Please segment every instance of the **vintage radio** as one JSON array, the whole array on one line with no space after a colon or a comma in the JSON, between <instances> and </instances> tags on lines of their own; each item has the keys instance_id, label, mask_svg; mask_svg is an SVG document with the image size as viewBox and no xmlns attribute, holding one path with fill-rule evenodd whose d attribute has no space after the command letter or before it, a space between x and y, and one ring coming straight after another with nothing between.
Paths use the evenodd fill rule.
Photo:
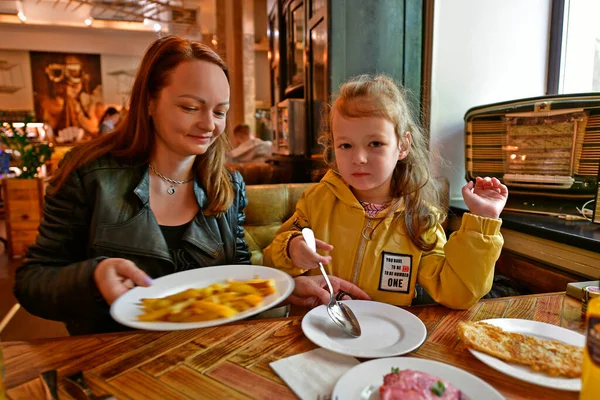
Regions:
<instances>
[{"instance_id":1,"label":"vintage radio","mask_svg":"<svg viewBox=\"0 0 600 400\"><path fill-rule=\"evenodd\" d=\"M465 150L467 179L471 180L476 176L493 176L498 178L511 189L511 194L531 194L570 198L593 198L596 193L600 155L600 93L548 96L498 103L471 108L465 115Z\"/></svg>"}]
</instances>

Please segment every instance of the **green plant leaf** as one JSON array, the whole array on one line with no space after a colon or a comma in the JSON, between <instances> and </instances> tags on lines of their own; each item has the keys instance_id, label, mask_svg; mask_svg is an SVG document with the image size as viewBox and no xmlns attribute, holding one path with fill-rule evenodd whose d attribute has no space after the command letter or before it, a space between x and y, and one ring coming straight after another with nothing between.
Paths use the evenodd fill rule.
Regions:
<instances>
[{"instance_id":1,"label":"green plant leaf","mask_svg":"<svg viewBox=\"0 0 600 400\"><path fill-rule=\"evenodd\" d=\"M51 156L53 149L48 143L31 141L27 136L26 129L17 129L9 123L5 127L4 122L0 121L0 141L4 147L12 150L13 162L24 172L18 177L24 179L37 177L39 167L43 165ZM25 125L33 120L32 116L27 116L24 122Z\"/></svg>"}]
</instances>

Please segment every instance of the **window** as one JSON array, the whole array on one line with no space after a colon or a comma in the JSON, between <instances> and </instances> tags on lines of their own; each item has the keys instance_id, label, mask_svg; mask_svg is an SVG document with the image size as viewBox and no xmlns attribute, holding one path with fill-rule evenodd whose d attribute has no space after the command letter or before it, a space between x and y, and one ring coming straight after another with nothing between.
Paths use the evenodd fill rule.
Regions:
<instances>
[{"instance_id":1,"label":"window","mask_svg":"<svg viewBox=\"0 0 600 400\"><path fill-rule=\"evenodd\" d=\"M553 4L548 79L548 94L562 94L592 92L600 92L600 24L597 23L597 19L600 14L600 0L554 0Z\"/></svg>"}]
</instances>

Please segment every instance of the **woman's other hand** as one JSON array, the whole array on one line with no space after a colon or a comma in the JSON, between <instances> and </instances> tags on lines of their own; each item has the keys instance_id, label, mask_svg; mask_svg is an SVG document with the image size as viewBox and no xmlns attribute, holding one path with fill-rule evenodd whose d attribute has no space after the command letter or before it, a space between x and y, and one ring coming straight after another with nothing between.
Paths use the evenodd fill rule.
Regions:
<instances>
[{"instance_id":1,"label":"woman's other hand","mask_svg":"<svg viewBox=\"0 0 600 400\"><path fill-rule=\"evenodd\" d=\"M290 258L295 266L302 269L313 269L319 267L318 263L327 264L331 261L331 256L323 256L311 250L302 236L299 235L290 240L288 248ZM333 246L318 239L316 239L316 248L326 251L332 251Z\"/></svg>"},{"instance_id":2,"label":"woman's other hand","mask_svg":"<svg viewBox=\"0 0 600 400\"><path fill-rule=\"evenodd\" d=\"M96 267L94 271L94 280L101 294L109 305L113 303L117 298L135 286L142 286L147 287L152 283L152 279L142 270L135 265L132 261L119 258L109 258L100 262Z\"/></svg>"},{"instance_id":3,"label":"woman's other hand","mask_svg":"<svg viewBox=\"0 0 600 400\"><path fill-rule=\"evenodd\" d=\"M477 177L475 184L471 181L462 188L462 194L465 202L471 213L480 216L495 219L499 218L500 214L506 203L508 196L508 189L496 178L484 177L486 178Z\"/></svg>"},{"instance_id":4,"label":"woman's other hand","mask_svg":"<svg viewBox=\"0 0 600 400\"><path fill-rule=\"evenodd\" d=\"M314 276L299 276L294 278L295 282L295 287L293 293L288 297L288 302L293 305L302 307L313 308L323 304L328 304L330 300L330 294L326 283L322 275ZM336 295L341 291L348 294L341 299L344 300L349 300L351 297L360 300L370 300L370 297L361 289L355 285L342 279L329 275L329 279Z\"/></svg>"}]
</instances>

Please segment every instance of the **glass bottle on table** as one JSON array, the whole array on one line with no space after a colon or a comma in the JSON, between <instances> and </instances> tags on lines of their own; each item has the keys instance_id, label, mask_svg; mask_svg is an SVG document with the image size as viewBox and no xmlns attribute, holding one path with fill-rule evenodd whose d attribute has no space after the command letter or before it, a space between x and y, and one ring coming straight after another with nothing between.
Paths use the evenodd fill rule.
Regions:
<instances>
[{"instance_id":1,"label":"glass bottle on table","mask_svg":"<svg viewBox=\"0 0 600 400\"><path fill-rule=\"evenodd\" d=\"M581 379L582 381L582 387L579 400L595 400L599 398L600 392L600 296L591 297L587 306L586 323L586 344L584 348L583 362Z\"/></svg>"}]
</instances>

